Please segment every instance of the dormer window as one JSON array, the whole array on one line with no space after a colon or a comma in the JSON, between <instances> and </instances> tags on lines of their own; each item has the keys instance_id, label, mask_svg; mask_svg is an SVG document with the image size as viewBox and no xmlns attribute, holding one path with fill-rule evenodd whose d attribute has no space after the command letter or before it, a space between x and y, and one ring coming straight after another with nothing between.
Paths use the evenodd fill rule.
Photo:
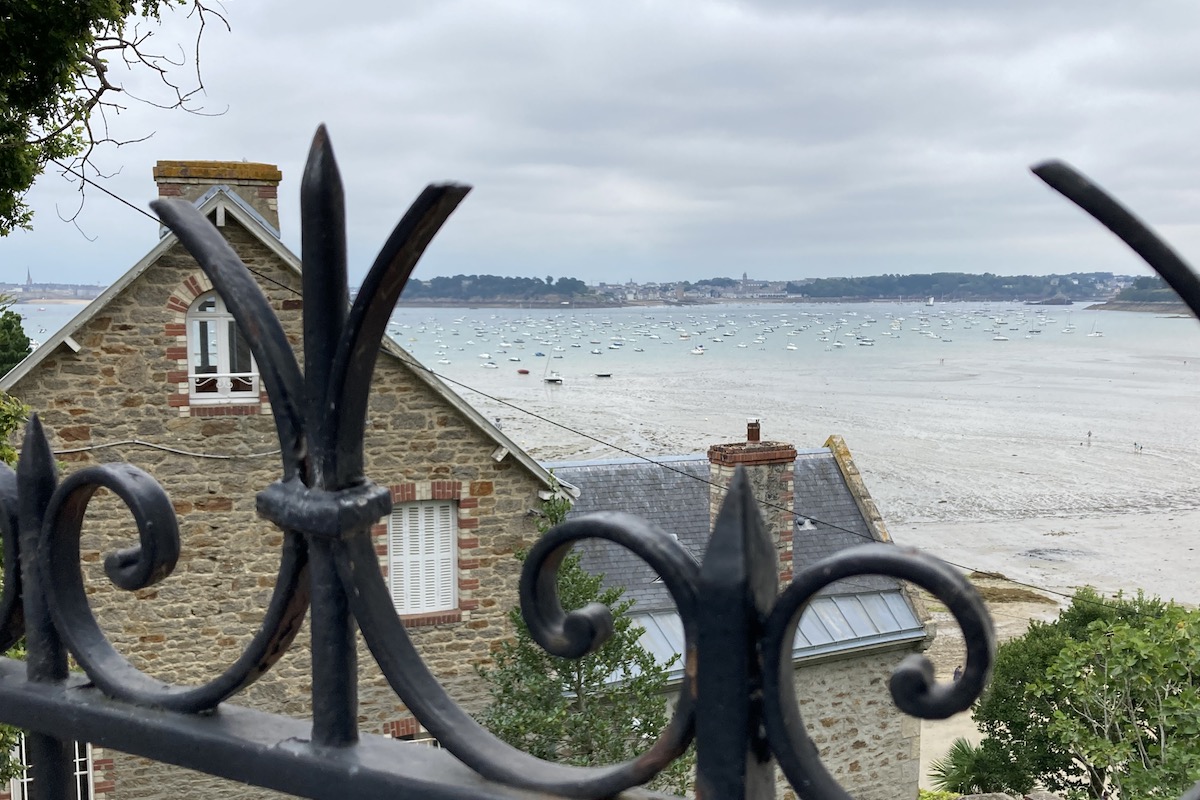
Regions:
<instances>
[{"instance_id":1,"label":"dormer window","mask_svg":"<svg viewBox=\"0 0 1200 800\"><path fill-rule=\"evenodd\" d=\"M240 403L257 400L259 396L259 377L248 343L217 292L208 292L196 298L187 313L187 331L189 362L188 378L190 396L194 404Z\"/></svg>"}]
</instances>

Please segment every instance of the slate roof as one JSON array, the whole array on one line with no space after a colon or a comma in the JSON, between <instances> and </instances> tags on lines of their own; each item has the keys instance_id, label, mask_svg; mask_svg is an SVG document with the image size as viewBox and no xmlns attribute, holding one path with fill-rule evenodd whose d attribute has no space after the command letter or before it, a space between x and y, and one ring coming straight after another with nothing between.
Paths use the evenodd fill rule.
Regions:
<instances>
[{"instance_id":1,"label":"slate roof","mask_svg":"<svg viewBox=\"0 0 1200 800\"><path fill-rule=\"evenodd\" d=\"M581 462L545 463L555 476L581 490L568 518L601 511L625 511L652 522L677 538L698 561L703 558L710 533L709 512L709 466L706 454L684 456ZM870 530L828 447L798 451L795 466L795 524L793 528L793 572L848 547L874 542ZM625 586L625 596L635 601L638 614L674 607L666 589L646 563L625 549L606 542L592 541L580 547L582 567L605 576L605 585ZM863 575L831 585L823 594L852 594L857 592L898 590L894 579Z\"/></svg>"},{"instance_id":2,"label":"slate roof","mask_svg":"<svg viewBox=\"0 0 1200 800\"><path fill-rule=\"evenodd\" d=\"M581 489L568 518L601 511L625 511L653 523L678 539L698 560L705 551L710 532L708 506L708 461L704 455L655 458L655 463L637 459L544 464L556 478ZM638 609L657 609L674 607L665 586L642 560L626 549L606 542L589 542L580 548L582 566L592 572L605 574L605 584L625 586L625 597L636 601Z\"/></svg>"},{"instance_id":3,"label":"slate roof","mask_svg":"<svg viewBox=\"0 0 1200 800\"><path fill-rule=\"evenodd\" d=\"M804 567L847 548L874 541L869 527L830 450L826 448L798 452L794 480L793 570L797 573ZM860 576L833 584L824 591L829 594L853 593L857 591L897 589L895 580L873 576Z\"/></svg>"}]
</instances>

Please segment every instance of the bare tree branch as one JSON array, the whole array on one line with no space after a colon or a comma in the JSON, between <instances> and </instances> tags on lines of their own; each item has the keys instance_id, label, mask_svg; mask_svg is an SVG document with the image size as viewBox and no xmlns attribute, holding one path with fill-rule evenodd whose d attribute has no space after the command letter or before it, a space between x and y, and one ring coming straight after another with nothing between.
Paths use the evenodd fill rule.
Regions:
<instances>
[{"instance_id":1,"label":"bare tree branch","mask_svg":"<svg viewBox=\"0 0 1200 800\"><path fill-rule=\"evenodd\" d=\"M186 50L179 44L177 57L153 48L154 31L143 29L140 25L112 24L97 32L87 53L82 56L72 97L61 105L59 116L26 140L26 145L41 145L61 137L80 136L80 148L64 166L64 178L79 182L80 205L63 220L75 222L82 209L87 174L104 177L93 161L97 148L107 145L118 147L147 140L154 132L131 138L119 138L112 135L108 113L121 114L129 105L116 99L122 96L134 102L165 110L180 110L200 116L220 116L228 110L209 111L197 101L206 94L201 68L201 43L210 23L218 24L231 32L231 27L224 13L200 0L191 0L186 18L197 20L196 34L191 46L195 74L186 83L179 79L179 69L187 64ZM165 97L134 94L114 78L111 68L113 58L119 58L129 72L155 74Z\"/></svg>"}]
</instances>

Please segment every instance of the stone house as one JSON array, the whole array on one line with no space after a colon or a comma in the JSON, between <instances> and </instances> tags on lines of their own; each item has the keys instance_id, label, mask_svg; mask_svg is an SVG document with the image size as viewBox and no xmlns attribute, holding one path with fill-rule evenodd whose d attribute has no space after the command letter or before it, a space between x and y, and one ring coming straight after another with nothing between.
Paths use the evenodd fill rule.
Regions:
<instances>
[{"instance_id":1,"label":"stone house","mask_svg":"<svg viewBox=\"0 0 1200 800\"><path fill-rule=\"evenodd\" d=\"M823 447L800 450L787 443L759 441L759 423L750 423L746 442L714 445L703 455L546 464L557 479L580 493L570 515L621 510L648 519L676 537L698 561L703 558L717 511L736 466L746 469L767 530L776 545L781 590L805 566L844 549L870 542L891 542L884 523L842 438L832 435ZM898 711L891 698L887 684L892 668L908 655L926 649L934 634L922 621L927 616L918 596L892 578L861 576L831 584L814 599L800 622L792 655L801 714L827 768L849 793L860 800L884 800L918 795L921 722ZM590 541L582 551L581 564L590 571L604 574L607 585L621 586L635 603L631 613L645 631L640 642L663 662L683 652L682 624L664 585L640 559L617 545ZM794 797L777 770L779 797ZM682 658L675 665L674 681L682 680Z\"/></svg>"},{"instance_id":2,"label":"stone house","mask_svg":"<svg viewBox=\"0 0 1200 800\"><path fill-rule=\"evenodd\" d=\"M162 484L175 506L183 549L176 572L155 587L131 593L116 589L103 574L102 556L136 539L127 511L110 496L97 495L90 505L80 553L92 608L114 645L139 669L173 683L194 684L213 679L234 661L257 630L277 576L282 533L255 515L255 494L279 477L278 444L269 405L245 340L208 280L174 235L164 229L147 255L0 381L1 387L32 407L44 423L57 458L67 471L113 460L139 465ZM469 709L485 695L472 664L488 659L493 641L511 634L506 614L517 601L518 570L512 554L537 534L528 512L552 486L547 471L389 339L383 342L371 394L365 447L367 476L391 490L396 510L374 530L379 557L396 605L425 659L455 699ZM281 174L273 165L251 163L165 161L154 169L159 196L186 198L211 219L254 274L302 359L300 260L280 241L277 195ZM196 796L211 792L236 798L270 794L85 744L78 763L81 796L96 800ZM311 717L307 627L287 655L234 702L294 716ZM360 656L360 727L366 731L419 739L423 734L363 650ZM24 795L25 785L15 780L12 793Z\"/></svg>"}]
</instances>

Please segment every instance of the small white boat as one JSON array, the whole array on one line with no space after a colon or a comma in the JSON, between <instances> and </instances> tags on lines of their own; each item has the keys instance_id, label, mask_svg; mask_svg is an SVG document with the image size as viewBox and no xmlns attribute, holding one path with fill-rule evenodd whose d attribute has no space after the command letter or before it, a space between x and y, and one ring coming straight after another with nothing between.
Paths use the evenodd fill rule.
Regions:
<instances>
[{"instance_id":1,"label":"small white boat","mask_svg":"<svg viewBox=\"0 0 1200 800\"><path fill-rule=\"evenodd\" d=\"M545 383L558 385L563 383L563 377L556 371L552 371L543 378Z\"/></svg>"},{"instance_id":2,"label":"small white boat","mask_svg":"<svg viewBox=\"0 0 1200 800\"><path fill-rule=\"evenodd\" d=\"M498 369L498 365L492 361L488 361L480 365L483 368L494 369Z\"/></svg>"},{"instance_id":3,"label":"small white boat","mask_svg":"<svg viewBox=\"0 0 1200 800\"><path fill-rule=\"evenodd\" d=\"M992 341L1010 341L1009 337L1007 337L1001 334L998 334L992 337Z\"/></svg>"},{"instance_id":4,"label":"small white boat","mask_svg":"<svg viewBox=\"0 0 1200 800\"><path fill-rule=\"evenodd\" d=\"M703 345L699 345L688 351L694 355L703 355L705 352Z\"/></svg>"}]
</instances>

